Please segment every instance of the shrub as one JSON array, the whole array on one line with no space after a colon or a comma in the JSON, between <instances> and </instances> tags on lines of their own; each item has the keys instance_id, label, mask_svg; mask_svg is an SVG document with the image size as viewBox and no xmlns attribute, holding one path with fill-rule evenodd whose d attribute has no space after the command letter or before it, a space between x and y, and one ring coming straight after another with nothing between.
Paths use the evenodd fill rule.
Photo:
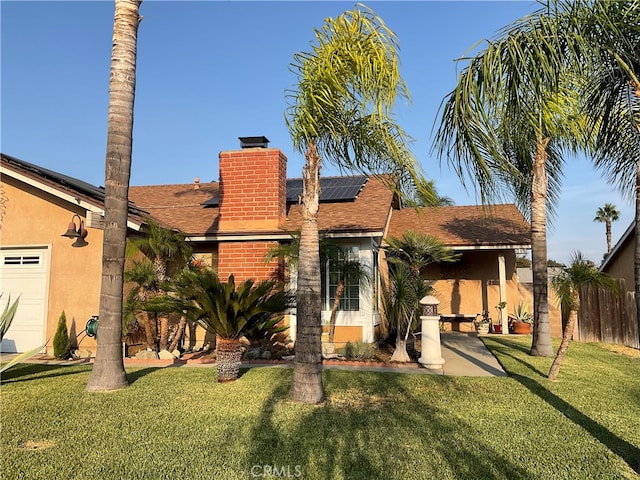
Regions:
<instances>
[{"instance_id":1,"label":"shrub","mask_svg":"<svg viewBox=\"0 0 640 480\"><path fill-rule=\"evenodd\" d=\"M375 347L371 344L360 341L354 342L347 342L341 350L344 357L348 359L359 360L371 360L376 358L376 352Z\"/></svg>"},{"instance_id":2,"label":"shrub","mask_svg":"<svg viewBox=\"0 0 640 480\"><path fill-rule=\"evenodd\" d=\"M61 359L67 359L70 357L71 343L70 341L66 323L66 315L64 311L63 311L59 319L57 328L53 343L54 353L54 357Z\"/></svg>"}]
</instances>

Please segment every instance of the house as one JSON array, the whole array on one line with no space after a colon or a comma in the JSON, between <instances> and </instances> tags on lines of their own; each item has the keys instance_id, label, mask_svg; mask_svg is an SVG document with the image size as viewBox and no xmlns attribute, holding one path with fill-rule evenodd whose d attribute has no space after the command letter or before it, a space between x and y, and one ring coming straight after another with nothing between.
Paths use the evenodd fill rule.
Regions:
<instances>
[{"instance_id":1,"label":"house","mask_svg":"<svg viewBox=\"0 0 640 480\"><path fill-rule=\"evenodd\" d=\"M433 267L425 274L434 280L444 314L472 314L491 309L501 298L512 304L519 299L514 255L518 249L529 248L529 226L514 205L483 207L445 207L417 210L399 208L399 202L380 176L323 177L319 221L320 232L347 248L352 256L370 268L374 281L369 284L348 285L337 320L336 343L352 340L374 341L379 323L379 271L384 260L381 248L387 235L401 236L409 228L436 235L462 254L462 261L447 267ZM102 251L103 189L3 154L1 164L3 205L0 248L2 291L22 298L15 324L2 345L4 351L22 351L53 338L60 313L66 312L71 335L78 335L82 349L95 349L94 339L81 335L88 319L98 314ZM265 137L241 137L241 148L219 153L219 181L130 187L129 231L133 235L143 228L147 217L184 232L196 255L216 268L221 277L265 279L277 275L284 279L283 266L278 260L265 265L264 253L277 243L289 241L302 222L300 201L301 179L287 179L285 155L278 148L270 148ZM334 289L331 263L322 266L323 322L328 322ZM76 230L86 229L87 236L82 241L61 236L69 226ZM295 311L288 317L291 337L295 338Z\"/></svg>"},{"instance_id":2,"label":"house","mask_svg":"<svg viewBox=\"0 0 640 480\"><path fill-rule=\"evenodd\" d=\"M608 274L617 279L622 279L625 281L626 291L635 291L634 260L635 236L635 220L629 226L604 260L600 268L600 271Z\"/></svg>"},{"instance_id":3,"label":"house","mask_svg":"<svg viewBox=\"0 0 640 480\"><path fill-rule=\"evenodd\" d=\"M530 248L530 226L514 204L501 204L486 206L455 206L415 209L403 209L394 211L390 224L388 236L400 237L406 231L412 229L419 233L432 235L461 255L456 263L431 264L422 275L433 282L434 294L440 301L439 311L447 322L446 327L455 330L472 332L473 326L469 320L479 314L486 311L495 321L499 321L500 310L496 308L501 302L506 302L503 312L507 314L522 298L529 299L531 295L519 285L516 269L516 253Z\"/></svg>"}]
</instances>

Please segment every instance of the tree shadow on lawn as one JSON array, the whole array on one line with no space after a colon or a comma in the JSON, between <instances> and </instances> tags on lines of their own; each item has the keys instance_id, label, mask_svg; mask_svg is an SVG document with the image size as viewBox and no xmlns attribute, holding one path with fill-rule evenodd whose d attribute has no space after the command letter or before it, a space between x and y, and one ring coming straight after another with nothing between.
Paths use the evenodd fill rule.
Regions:
<instances>
[{"instance_id":1,"label":"tree shadow on lawn","mask_svg":"<svg viewBox=\"0 0 640 480\"><path fill-rule=\"evenodd\" d=\"M75 365L71 366L65 365L52 365L33 363L20 363L3 372L0 384L5 384L31 381L46 378L50 378L76 374L90 371L90 364Z\"/></svg>"},{"instance_id":2,"label":"tree shadow on lawn","mask_svg":"<svg viewBox=\"0 0 640 480\"><path fill-rule=\"evenodd\" d=\"M579 411L568 402L550 391L536 379L509 371L510 376L567 418L585 430L597 440L614 453L622 458L635 472L640 473L640 449L615 434L591 418ZM506 348L495 348L499 353L512 359L541 377L546 379L547 375L543 373L524 360L512 354L507 350L512 349L521 350L528 355L528 350L521 348L517 345L501 339L494 339L495 343L499 343Z\"/></svg>"},{"instance_id":3,"label":"tree shadow on lawn","mask_svg":"<svg viewBox=\"0 0 640 480\"><path fill-rule=\"evenodd\" d=\"M257 465L258 471L264 466L279 468L305 478L331 479L336 478L362 479L381 478L483 478L528 479L532 474L500 451L499 447L473 433L468 423L441 410L415 391L408 391L400 373L371 373L325 370L323 376L327 398L323 404L315 406L299 404L288 400L291 375L282 375L263 405L252 434L252 450L249 454L249 470ZM436 381L428 379L426 388L442 388L441 383L456 380L438 377ZM283 428L282 417L291 418L292 414L297 419L294 428Z\"/></svg>"}]
</instances>

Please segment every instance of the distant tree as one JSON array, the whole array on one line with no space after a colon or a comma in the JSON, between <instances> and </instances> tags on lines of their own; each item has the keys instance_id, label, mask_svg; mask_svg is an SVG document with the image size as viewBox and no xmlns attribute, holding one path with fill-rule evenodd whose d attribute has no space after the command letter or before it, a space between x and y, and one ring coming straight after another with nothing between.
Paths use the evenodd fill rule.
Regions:
<instances>
[{"instance_id":1,"label":"distant tree","mask_svg":"<svg viewBox=\"0 0 640 480\"><path fill-rule=\"evenodd\" d=\"M612 222L619 220L620 213L612 203L606 203L604 207L598 208L594 221L598 222L605 223L606 228L607 254L611 253L611 228Z\"/></svg>"},{"instance_id":2,"label":"distant tree","mask_svg":"<svg viewBox=\"0 0 640 480\"><path fill-rule=\"evenodd\" d=\"M516 267L519 268L530 268L532 264L530 259L523 257L517 256L516 259Z\"/></svg>"},{"instance_id":3,"label":"distant tree","mask_svg":"<svg viewBox=\"0 0 640 480\"><path fill-rule=\"evenodd\" d=\"M550 268L561 268L565 266L564 264L559 262L552 259L548 259L547 262L547 267Z\"/></svg>"},{"instance_id":4,"label":"distant tree","mask_svg":"<svg viewBox=\"0 0 640 480\"><path fill-rule=\"evenodd\" d=\"M570 343L577 321L580 304L580 288L586 285L597 286L615 290L617 285L612 277L600 272L594 263L584 258L581 253L577 252L572 257L570 265L564 268L562 273L552 279L552 286L557 295L563 312L568 314L568 319L563 334L562 340L551 367L548 376L551 381L556 379Z\"/></svg>"}]
</instances>

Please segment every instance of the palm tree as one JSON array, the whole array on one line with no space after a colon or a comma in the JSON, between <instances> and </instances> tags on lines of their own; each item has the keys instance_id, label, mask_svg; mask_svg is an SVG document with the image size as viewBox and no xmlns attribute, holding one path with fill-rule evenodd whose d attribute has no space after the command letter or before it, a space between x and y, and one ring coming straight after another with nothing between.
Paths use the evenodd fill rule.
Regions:
<instances>
[{"instance_id":1,"label":"palm tree","mask_svg":"<svg viewBox=\"0 0 640 480\"><path fill-rule=\"evenodd\" d=\"M606 203L604 207L598 208L594 221L605 223L606 229L607 253L608 255L611 251L611 225L613 221L618 221L620 213L612 203Z\"/></svg>"},{"instance_id":2,"label":"palm tree","mask_svg":"<svg viewBox=\"0 0 640 480\"><path fill-rule=\"evenodd\" d=\"M102 279L99 308L100 332L97 336L97 348L95 360L87 386L88 391L108 391L122 388L128 385L122 354L122 318L125 253L128 213L128 191L130 178L136 69L137 33L140 21L139 8L142 0L115 0L115 6L109 96L104 208L105 212L105 223L102 264Z\"/></svg>"},{"instance_id":3,"label":"palm tree","mask_svg":"<svg viewBox=\"0 0 640 480\"><path fill-rule=\"evenodd\" d=\"M383 247L390 265L390 274L389 285L383 287L383 306L388 325L391 331L395 331L396 350L392 359L396 361L409 361L409 357L406 351L406 342L411 329L415 328L415 323L420 318L417 312L420 307L419 302L421 298L428 294L430 287L422 276L423 269L432 263L455 262L461 257L435 237L410 230L403 234L401 238L391 237L385 240L387 244ZM402 330L406 326L406 333L402 336Z\"/></svg>"},{"instance_id":4,"label":"palm tree","mask_svg":"<svg viewBox=\"0 0 640 480\"><path fill-rule=\"evenodd\" d=\"M227 282L221 282L213 268L185 269L174 281L164 285L169 293L150 302L156 309L179 313L184 317L196 322L206 330L217 336L216 345L216 364L219 382L230 381L237 379L242 352L240 338L246 335L255 338L273 333L278 330L277 325L282 318L282 312L293 305L293 297L272 280L266 280L256 284L250 279L236 285L233 274L229 277Z\"/></svg>"},{"instance_id":5,"label":"palm tree","mask_svg":"<svg viewBox=\"0 0 640 480\"><path fill-rule=\"evenodd\" d=\"M334 343L336 321L341 299L344 294L346 284L368 284L371 280L370 271L358 259L354 259L345 248L322 235L319 239L319 249L321 266L326 265L329 261L333 269L339 276L334 295L334 301L331 312L329 324L329 343ZM278 244L268 251L265 255L265 263L269 263L276 258L285 258L292 267L297 268L298 264L300 243L300 231L291 235L292 238L290 242Z\"/></svg>"},{"instance_id":6,"label":"palm tree","mask_svg":"<svg viewBox=\"0 0 640 480\"><path fill-rule=\"evenodd\" d=\"M509 191L529 215L531 226L534 308L534 331L530 354L548 356L553 354L548 313L547 270L547 249L546 234L548 214L552 213L559 194L564 152L584 147L590 142L584 132L584 121L580 115L580 98L576 93L582 78L569 72L566 60L558 54L566 50L566 42L560 32L563 24L550 9L544 9L505 28L498 39L488 43L485 49L471 59L459 78L457 86L446 98L442 110L442 117L433 146L453 164L464 184L466 173L479 185L482 199L500 199Z\"/></svg>"},{"instance_id":7,"label":"palm tree","mask_svg":"<svg viewBox=\"0 0 640 480\"><path fill-rule=\"evenodd\" d=\"M321 164L329 160L344 170L393 173L393 180L402 183L417 176L417 166L409 150L406 134L392 121L391 110L397 98L409 98L407 87L400 76L396 36L370 9L360 6L335 18L329 18L321 29L315 29L315 41L310 51L296 53L291 68L298 78L297 88L287 93L290 104L285 115L295 148L306 156L303 171L302 216L297 287L297 337L291 398L296 401L319 404L323 399L321 352L321 325L320 270L318 220Z\"/></svg>"},{"instance_id":8,"label":"palm tree","mask_svg":"<svg viewBox=\"0 0 640 480\"><path fill-rule=\"evenodd\" d=\"M432 290L430 284L420 276L416 277L408 265L399 262L390 270L388 282L382 283L382 304L386 322L396 333L395 349L390 361L406 363L411 361L406 348L409 334L416 328L420 313L420 300Z\"/></svg>"},{"instance_id":9,"label":"palm tree","mask_svg":"<svg viewBox=\"0 0 640 480\"><path fill-rule=\"evenodd\" d=\"M577 252L572 257L570 265L564 268L562 273L552 280L552 285L558 297L563 313L568 318L560 345L550 369L548 377L551 381L556 379L570 343L577 322L580 305L580 291L582 287L587 286L602 287L615 290L617 285L614 279L606 274L600 272L593 262L586 260L581 253Z\"/></svg>"},{"instance_id":10,"label":"palm tree","mask_svg":"<svg viewBox=\"0 0 640 480\"><path fill-rule=\"evenodd\" d=\"M361 263L359 259L351 256L349 251L339 246L334 246L327 247L324 253L321 250L321 258L325 257L327 261L331 264L338 277L329 323L329 337L328 341L330 344L334 343L337 314L347 284L368 284L372 281L369 269Z\"/></svg>"},{"instance_id":11,"label":"palm tree","mask_svg":"<svg viewBox=\"0 0 640 480\"><path fill-rule=\"evenodd\" d=\"M147 219L145 228L142 234L131 239L127 244L126 255L132 259L132 267L125 272L125 276L128 281L134 281L136 285L130 292L127 303L133 304L138 300L143 303L153 297L161 294L162 284L174 274L186 266L190 259L193 251L191 247L186 241L183 233L165 228L153 220ZM155 315L158 325L153 326L149 324L150 319L146 318L144 327L148 343L150 339L150 332L154 330L160 333L158 346L153 339L154 348L161 350L168 350L169 324L169 316L161 312ZM143 317L148 317L144 312Z\"/></svg>"}]
</instances>

